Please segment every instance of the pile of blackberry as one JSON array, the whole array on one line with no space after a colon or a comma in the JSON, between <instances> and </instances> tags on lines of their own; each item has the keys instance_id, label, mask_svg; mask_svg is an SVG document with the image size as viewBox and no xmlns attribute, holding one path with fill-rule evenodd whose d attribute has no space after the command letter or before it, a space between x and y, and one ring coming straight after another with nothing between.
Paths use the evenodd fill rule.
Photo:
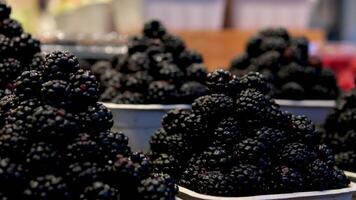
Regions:
<instances>
[{"instance_id":1,"label":"pile of blackberry","mask_svg":"<svg viewBox=\"0 0 356 200\"><path fill-rule=\"evenodd\" d=\"M309 99L337 99L339 92L336 79L331 70L323 67L321 60L315 56L309 56L309 42L307 38L303 37L294 37L290 36L287 30L282 28L269 28L260 31L247 42L246 51L232 60L230 66L230 71L237 75L243 75L251 71L257 71L264 75L273 85L272 96L281 99L292 99L296 100Z\"/></svg>"},{"instance_id":2,"label":"pile of blackberry","mask_svg":"<svg viewBox=\"0 0 356 200\"><path fill-rule=\"evenodd\" d=\"M22 72L26 70L30 70L41 66L36 63L40 64L41 62L40 46L40 42L32 37L31 34L24 32L24 31L20 23L14 19L10 18L11 11L11 7L7 5L4 0L0 0L0 98L9 93L13 88L14 81Z\"/></svg>"},{"instance_id":3,"label":"pile of blackberry","mask_svg":"<svg viewBox=\"0 0 356 200\"><path fill-rule=\"evenodd\" d=\"M202 56L198 53L192 50L186 48L184 41L179 37L168 33L165 27L158 21L150 21L145 24L143 30L143 35L134 36L129 39L127 53L118 55L112 62L106 61L100 61L94 64L92 68L93 71L101 82L101 101L122 104L167 104L190 103L196 98L206 94L207 89L204 83L207 73L206 67L204 66Z\"/></svg>"},{"instance_id":4,"label":"pile of blackberry","mask_svg":"<svg viewBox=\"0 0 356 200\"><path fill-rule=\"evenodd\" d=\"M324 142L328 144L332 148L336 155L336 161L340 168L350 171L356 172L356 150L355 146L356 136L356 129L355 125L356 121L356 89L354 89L349 92L338 99L336 108L330 113L326 120L323 128L324 132L323 136Z\"/></svg>"},{"instance_id":5,"label":"pile of blackberry","mask_svg":"<svg viewBox=\"0 0 356 200\"><path fill-rule=\"evenodd\" d=\"M173 200L177 191L173 179L168 175L154 172L151 161L144 154L132 152L128 144L128 138L120 132L110 131L113 124L112 113L102 104L98 103L99 95L99 85L95 77L90 71L81 69L77 57L67 52L56 51L45 55L42 64L36 64L36 69L22 72L14 81L13 90L0 99L0 199L24 199L49 200L78 199L85 200L100 199L104 200L153 199L159 200L164 199Z\"/></svg>"},{"instance_id":6,"label":"pile of blackberry","mask_svg":"<svg viewBox=\"0 0 356 200\"><path fill-rule=\"evenodd\" d=\"M348 187L349 181L342 171L336 167L334 157L330 149L325 145L319 143L320 136L313 123L305 116L294 115L280 110L279 106L266 94L269 93L265 78L256 72L252 72L242 77L241 79L224 70L218 70L207 75L207 84L209 88L210 94L197 98L192 104L192 110L171 110L162 118L162 127L151 137L150 144L151 150L150 155L156 171L167 173L179 181L179 185L200 193L218 196L249 196L267 194L326 190Z\"/></svg>"}]
</instances>

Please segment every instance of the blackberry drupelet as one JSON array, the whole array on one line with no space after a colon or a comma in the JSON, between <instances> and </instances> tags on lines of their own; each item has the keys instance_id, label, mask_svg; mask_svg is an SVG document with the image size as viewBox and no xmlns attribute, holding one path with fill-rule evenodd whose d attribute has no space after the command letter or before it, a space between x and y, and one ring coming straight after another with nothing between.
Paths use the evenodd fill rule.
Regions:
<instances>
[{"instance_id":1,"label":"blackberry drupelet","mask_svg":"<svg viewBox=\"0 0 356 200\"><path fill-rule=\"evenodd\" d=\"M168 135L167 135L166 131L162 128L161 128L157 130L156 131L151 137L149 143L150 143L150 147L153 152L164 152L166 150L165 148L167 144L165 143L167 143L166 139Z\"/></svg>"},{"instance_id":2,"label":"blackberry drupelet","mask_svg":"<svg viewBox=\"0 0 356 200\"><path fill-rule=\"evenodd\" d=\"M3 157L8 157L13 160L15 161L22 160L24 155L27 153L27 150L29 146L29 140L26 136L26 130L22 127L15 124L6 124L0 131L0 145L1 147L0 152L0 156Z\"/></svg>"},{"instance_id":3,"label":"blackberry drupelet","mask_svg":"<svg viewBox=\"0 0 356 200\"><path fill-rule=\"evenodd\" d=\"M14 199L18 199L20 195L18 191L23 189L25 182L25 173L21 165L16 164L13 162L8 158L2 157L0 160L0 184L2 191L3 194L9 197Z\"/></svg>"},{"instance_id":4,"label":"blackberry drupelet","mask_svg":"<svg viewBox=\"0 0 356 200\"><path fill-rule=\"evenodd\" d=\"M324 190L332 187L330 186L333 185L333 170L324 162L318 159L316 159L316 160L310 163L307 167L307 183L311 190Z\"/></svg>"},{"instance_id":5,"label":"blackberry drupelet","mask_svg":"<svg viewBox=\"0 0 356 200\"><path fill-rule=\"evenodd\" d=\"M197 98L192 104L192 111L201 115L206 118L215 119L216 117L220 117L226 115L229 111L234 109L234 103L232 98L226 95L222 94L210 94L212 95L208 95Z\"/></svg>"},{"instance_id":6,"label":"blackberry drupelet","mask_svg":"<svg viewBox=\"0 0 356 200\"><path fill-rule=\"evenodd\" d=\"M201 169L199 166L196 166L188 165L183 172L182 172L180 177L179 178L179 185L193 190L196 191L197 191L199 186L198 186L197 182L198 183L200 177L198 177L202 170Z\"/></svg>"},{"instance_id":7,"label":"blackberry drupelet","mask_svg":"<svg viewBox=\"0 0 356 200\"><path fill-rule=\"evenodd\" d=\"M145 93L147 90L149 83L153 81L153 77L150 75L145 71L140 71L131 75L127 75L124 79L124 84L123 84L126 89L127 90L133 92Z\"/></svg>"},{"instance_id":8,"label":"blackberry drupelet","mask_svg":"<svg viewBox=\"0 0 356 200\"><path fill-rule=\"evenodd\" d=\"M39 72L35 70L30 70L32 71L25 71L15 80L14 85L15 91L14 91L16 95L22 99L27 99L40 96L41 88L42 82L43 84L42 74Z\"/></svg>"},{"instance_id":9,"label":"blackberry drupelet","mask_svg":"<svg viewBox=\"0 0 356 200\"><path fill-rule=\"evenodd\" d=\"M291 118L291 127L289 127L293 130L294 136L298 139L296 140L300 140L305 143L313 145L319 142L320 140L319 132L316 130L315 125L312 121L305 116L297 115L292 115Z\"/></svg>"},{"instance_id":10,"label":"blackberry drupelet","mask_svg":"<svg viewBox=\"0 0 356 200\"><path fill-rule=\"evenodd\" d=\"M158 199L173 200L175 199L175 195L178 189L176 187L173 180L172 179L169 175L155 174L150 177L146 179L141 181L140 185L138 188L139 195L140 197L139 199L145 200Z\"/></svg>"},{"instance_id":11,"label":"blackberry drupelet","mask_svg":"<svg viewBox=\"0 0 356 200\"><path fill-rule=\"evenodd\" d=\"M99 84L96 80L96 77L89 71L81 69L78 70L78 71L70 75L69 81L71 84L70 91L70 95L69 95L72 100L77 106L81 105L90 105L98 101L99 97Z\"/></svg>"},{"instance_id":12,"label":"blackberry drupelet","mask_svg":"<svg viewBox=\"0 0 356 200\"><path fill-rule=\"evenodd\" d=\"M77 58L72 54L68 52L64 51L55 51L51 53L46 55L46 63L44 71L44 75L46 79L51 80L51 79L68 80L69 78L70 73L72 73L76 72L79 68L79 62Z\"/></svg>"},{"instance_id":13,"label":"blackberry drupelet","mask_svg":"<svg viewBox=\"0 0 356 200\"><path fill-rule=\"evenodd\" d=\"M21 64L18 60L11 58L5 58L0 61L0 84L6 87L8 85L6 84L10 84L19 74L21 74L22 69L22 65Z\"/></svg>"},{"instance_id":14,"label":"blackberry drupelet","mask_svg":"<svg viewBox=\"0 0 356 200\"><path fill-rule=\"evenodd\" d=\"M29 70L35 70L43 72L42 71L44 70L46 61L45 56L45 54L43 53L36 53L32 58L32 59L29 63L26 69Z\"/></svg>"},{"instance_id":15,"label":"blackberry drupelet","mask_svg":"<svg viewBox=\"0 0 356 200\"><path fill-rule=\"evenodd\" d=\"M194 113L190 113L184 120L185 127L185 131L182 132L183 136L189 140L190 142L190 140L198 142L199 140L204 141L206 141L210 139L206 136L208 136L208 132L209 124L207 120L202 116L199 114ZM200 143L201 144L204 146L204 143ZM199 144L199 143L197 144L198 146Z\"/></svg>"},{"instance_id":16,"label":"blackberry drupelet","mask_svg":"<svg viewBox=\"0 0 356 200\"><path fill-rule=\"evenodd\" d=\"M94 200L98 199L105 200L116 200L120 199L120 193L119 189L116 188L102 182L97 181L97 182L92 183L91 185L85 188L82 194L80 194L79 199L82 200Z\"/></svg>"}]
</instances>

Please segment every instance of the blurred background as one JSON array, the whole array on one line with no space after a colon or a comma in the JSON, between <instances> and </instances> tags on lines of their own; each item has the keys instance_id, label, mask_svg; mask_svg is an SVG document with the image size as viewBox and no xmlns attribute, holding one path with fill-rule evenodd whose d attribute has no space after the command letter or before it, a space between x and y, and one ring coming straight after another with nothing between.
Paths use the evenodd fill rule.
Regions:
<instances>
[{"instance_id":1,"label":"blurred background","mask_svg":"<svg viewBox=\"0 0 356 200\"><path fill-rule=\"evenodd\" d=\"M345 81L343 88L352 87L351 83L356 71L356 44L356 23L352 23L356 15L356 1L352 0L219 0L25 0L7 0L13 7L13 17L23 23L25 29L46 43L48 48L63 48L73 48L77 50L84 45L96 48L95 56L103 52L102 56L119 52L115 47L123 45L126 36L140 31L144 22L150 19L159 19L172 31L183 37L189 47L195 49L203 54L207 66L211 69L218 67L228 67L230 60L244 50L245 44L249 37L259 29L267 27L280 26L286 27L293 35L304 35L312 41L311 53L320 55L325 64L332 67L338 76L342 76ZM89 56L90 52L84 55Z\"/></svg>"}]
</instances>

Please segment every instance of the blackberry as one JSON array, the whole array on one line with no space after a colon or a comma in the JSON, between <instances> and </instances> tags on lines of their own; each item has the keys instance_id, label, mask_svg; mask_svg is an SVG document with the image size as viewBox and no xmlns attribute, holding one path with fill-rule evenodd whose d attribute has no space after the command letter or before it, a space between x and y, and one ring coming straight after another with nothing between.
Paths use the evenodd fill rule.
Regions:
<instances>
[{"instance_id":1,"label":"blackberry","mask_svg":"<svg viewBox=\"0 0 356 200\"><path fill-rule=\"evenodd\" d=\"M242 117L245 113L250 118L257 118L262 119L260 118L265 118L269 113L265 112L266 108L271 107L275 104L275 103L271 101L271 99L255 89L246 89L241 92L236 102L237 113L239 113Z\"/></svg>"},{"instance_id":2,"label":"blackberry","mask_svg":"<svg viewBox=\"0 0 356 200\"><path fill-rule=\"evenodd\" d=\"M204 117L199 114L193 113L191 113L184 119L185 129L182 134L186 138L190 141L190 140L198 142L196 145L200 146L201 145L205 146L203 145L205 144L200 141L206 141L210 139L207 137L208 131L209 125L208 127L208 122Z\"/></svg>"},{"instance_id":3,"label":"blackberry","mask_svg":"<svg viewBox=\"0 0 356 200\"><path fill-rule=\"evenodd\" d=\"M102 74L106 71L112 69L112 66L110 62L108 61L100 61L96 62L93 66L92 64L91 70L94 75L99 79L101 74Z\"/></svg>"},{"instance_id":4,"label":"blackberry","mask_svg":"<svg viewBox=\"0 0 356 200\"><path fill-rule=\"evenodd\" d=\"M270 161L267 155L268 147L263 143L255 139L249 138L243 140L236 145L235 145L233 154L234 154L235 159L242 163L249 164L255 164L261 166L268 166Z\"/></svg>"},{"instance_id":5,"label":"blackberry","mask_svg":"<svg viewBox=\"0 0 356 200\"><path fill-rule=\"evenodd\" d=\"M44 102L50 105L57 107L67 108L72 105L70 105L69 92L68 82L61 80L52 80L44 83L43 82L41 92L43 99L44 97Z\"/></svg>"},{"instance_id":6,"label":"blackberry","mask_svg":"<svg viewBox=\"0 0 356 200\"><path fill-rule=\"evenodd\" d=\"M0 2L0 20L3 20L9 18L11 11L11 7L7 5L6 1L1 0L3 1Z\"/></svg>"},{"instance_id":7,"label":"blackberry","mask_svg":"<svg viewBox=\"0 0 356 200\"><path fill-rule=\"evenodd\" d=\"M262 93L262 94L266 94L270 93L270 89L269 84L262 74L261 74L257 72L251 72L241 78L240 80L240 84L243 89L255 89Z\"/></svg>"},{"instance_id":8,"label":"blackberry","mask_svg":"<svg viewBox=\"0 0 356 200\"><path fill-rule=\"evenodd\" d=\"M170 34L165 34L162 38L163 44L164 42L165 47L168 52L172 52L174 54L178 54L182 52L186 47L186 46L183 40L178 36Z\"/></svg>"},{"instance_id":9,"label":"blackberry","mask_svg":"<svg viewBox=\"0 0 356 200\"><path fill-rule=\"evenodd\" d=\"M231 110L234 109L234 103L232 98L226 95L222 94L210 94L212 95L208 95L197 98L192 104L192 108L193 112L200 114L205 117L208 118L208 117L213 118L223 116Z\"/></svg>"},{"instance_id":10,"label":"blackberry","mask_svg":"<svg viewBox=\"0 0 356 200\"><path fill-rule=\"evenodd\" d=\"M1 157L9 157L15 161L17 160L21 160L26 153L29 145L29 140L24 133L25 131L22 127L15 125L17 124L13 124L9 125L9 124L3 127L0 131L1 132L0 139L0 153Z\"/></svg>"},{"instance_id":11,"label":"blackberry","mask_svg":"<svg viewBox=\"0 0 356 200\"><path fill-rule=\"evenodd\" d=\"M197 81L203 83L204 83L207 77L208 72L207 72L206 68L203 64L199 63L195 63L186 68L186 71L187 79L193 81Z\"/></svg>"},{"instance_id":12,"label":"blackberry","mask_svg":"<svg viewBox=\"0 0 356 200\"><path fill-rule=\"evenodd\" d=\"M110 110L100 103L96 103L96 104L90 106L83 112L79 113L79 116L81 123L84 127L83 127L86 131L95 133L96 132L106 131L110 129L113 125L113 116Z\"/></svg>"},{"instance_id":13,"label":"blackberry","mask_svg":"<svg viewBox=\"0 0 356 200\"><path fill-rule=\"evenodd\" d=\"M265 38L262 42L260 48L262 52L266 52L274 50L279 52L282 53L287 47L287 42L284 40L280 38Z\"/></svg>"},{"instance_id":14,"label":"blackberry","mask_svg":"<svg viewBox=\"0 0 356 200\"><path fill-rule=\"evenodd\" d=\"M171 155L172 155L178 159L183 158L187 158L185 157L189 156L189 152L191 151L191 147L188 141L180 135L170 135L165 138L165 142L162 144L164 148L160 151L156 151L162 153L167 153Z\"/></svg>"},{"instance_id":15,"label":"blackberry","mask_svg":"<svg viewBox=\"0 0 356 200\"><path fill-rule=\"evenodd\" d=\"M28 65L27 70L35 70L43 72L42 71L44 70L46 61L45 56L43 53L36 53L32 58Z\"/></svg>"},{"instance_id":16,"label":"blackberry","mask_svg":"<svg viewBox=\"0 0 356 200\"><path fill-rule=\"evenodd\" d=\"M316 159L316 160L310 163L307 167L307 183L311 190L325 190L333 187L331 186L334 185L333 181L333 173L332 169L328 167L326 163L318 159Z\"/></svg>"},{"instance_id":17,"label":"blackberry","mask_svg":"<svg viewBox=\"0 0 356 200\"><path fill-rule=\"evenodd\" d=\"M239 83L239 79L231 74L230 72L220 69L208 74L207 78L206 83L211 93L220 93L222 92L227 94L232 93L232 95L236 94L236 90L238 89Z\"/></svg>"},{"instance_id":18,"label":"blackberry","mask_svg":"<svg viewBox=\"0 0 356 200\"><path fill-rule=\"evenodd\" d=\"M5 113L4 114L10 110L11 109L13 109L17 107L19 103L19 99L16 95L10 94L5 96L0 99L0 107L1 113Z\"/></svg>"},{"instance_id":19,"label":"blackberry","mask_svg":"<svg viewBox=\"0 0 356 200\"><path fill-rule=\"evenodd\" d=\"M281 130L271 128L267 127L263 127L263 128L257 130L256 134L256 138L268 146L270 150L275 151L277 151L286 144L288 140L288 136L287 133Z\"/></svg>"},{"instance_id":20,"label":"blackberry","mask_svg":"<svg viewBox=\"0 0 356 200\"><path fill-rule=\"evenodd\" d=\"M44 70L44 76L45 76L47 80L59 79L60 80L68 80L69 78L70 73L72 73L76 72L79 68L79 62L77 58L72 54L68 52L64 51L55 51L45 56L46 62L46 64Z\"/></svg>"},{"instance_id":21,"label":"blackberry","mask_svg":"<svg viewBox=\"0 0 356 200\"><path fill-rule=\"evenodd\" d=\"M279 98L288 99L293 99L297 100L299 99L303 99L304 96L305 98L305 91L303 87L299 84L295 82L289 82L285 84L281 87L281 92Z\"/></svg>"},{"instance_id":22,"label":"blackberry","mask_svg":"<svg viewBox=\"0 0 356 200\"><path fill-rule=\"evenodd\" d=\"M4 19L0 24L0 32L6 36L10 38L16 37L20 36L23 32L23 29L21 25L17 20L11 19Z\"/></svg>"},{"instance_id":23,"label":"blackberry","mask_svg":"<svg viewBox=\"0 0 356 200\"><path fill-rule=\"evenodd\" d=\"M28 99L34 97L39 97L40 95L41 90L41 86L43 82L42 75L40 72L33 70L29 71L25 71L16 79L14 84L15 90L15 94L19 96L20 98L24 99Z\"/></svg>"},{"instance_id":24,"label":"blackberry","mask_svg":"<svg viewBox=\"0 0 356 200\"><path fill-rule=\"evenodd\" d=\"M230 171L230 176L233 181L234 188L234 192L232 196L248 196L261 194L262 190L262 189L261 185L264 183L266 178L264 173L261 169L256 166L247 164L240 164L238 165L233 167Z\"/></svg>"},{"instance_id":25,"label":"blackberry","mask_svg":"<svg viewBox=\"0 0 356 200\"><path fill-rule=\"evenodd\" d=\"M298 64L293 62L281 68L280 69L277 74L279 80L279 84L284 84L290 82L297 82L297 84L300 80L304 80L304 75L303 71L304 71L302 66L298 65Z\"/></svg>"},{"instance_id":26,"label":"blackberry","mask_svg":"<svg viewBox=\"0 0 356 200\"><path fill-rule=\"evenodd\" d=\"M168 134L177 134L183 132L185 127L184 120L189 114L190 113L186 110L180 109L175 109L168 111L162 118L162 125L165 131L167 131Z\"/></svg>"},{"instance_id":27,"label":"blackberry","mask_svg":"<svg viewBox=\"0 0 356 200\"><path fill-rule=\"evenodd\" d=\"M97 182L99 181L92 183L93 184L85 188L82 194L80 194L79 199L82 200L94 200L98 199L105 200L115 200L120 199L120 193L118 189L111 186L102 182Z\"/></svg>"},{"instance_id":28,"label":"blackberry","mask_svg":"<svg viewBox=\"0 0 356 200\"><path fill-rule=\"evenodd\" d=\"M248 41L246 45L246 49L247 53L250 57L255 57L261 54L262 53L260 47L261 49L262 39L260 36L256 35L256 36L251 37Z\"/></svg>"},{"instance_id":29,"label":"blackberry","mask_svg":"<svg viewBox=\"0 0 356 200\"><path fill-rule=\"evenodd\" d=\"M252 60L252 64L256 66L259 71L266 69L270 70L275 73L276 72L279 70L281 63L280 65L281 59L281 55L279 52L275 51L269 51L265 53L264 53L258 57Z\"/></svg>"},{"instance_id":30,"label":"blackberry","mask_svg":"<svg viewBox=\"0 0 356 200\"><path fill-rule=\"evenodd\" d=\"M198 182L200 177L198 177L202 170L201 169L199 166L193 166L189 165L181 174L180 178L179 179L179 185L190 189L196 191L199 189L197 185Z\"/></svg>"},{"instance_id":31,"label":"blackberry","mask_svg":"<svg viewBox=\"0 0 356 200\"><path fill-rule=\"evenodd\" d=\"M19 191L23 189L25 181L25 176L24 171L20 165L14 163L8 158L3 158L1 159L0 160L0 181L1 181L0 185L4 194L5 195L15 199L21 198L18 196Z\"/></svg>"},{"instance_id":32,"label":"blackberry","mask_svg":"<svg viewBox=\"0 0 356 200\"><path fill-rule=\"evenodd\" d=\"M31 34L25 33L20 34L22 35L12 38L12 42L14 50L18 58L20 58L21 61L27 62L32 59L33 55L41 51L40 42L36 39L32 38Z\"/></svg>"},{"instance_id":33,"label":"blackberry","mask_svg":"<svg viewBox=\"0 0 356 200\"><path fill-rule=\"evenodd\" d=\"M303 175L298 171L292 168L285 166L279 166L275 168L275 176L276 182L277 184L273 187L276 187L274 191L279 193L283 193L300 192L305 190L304 186L306 181Z\"/></svg>"},{"instance_id":34,"label":"blackberry","mask_svg":"<svg viewBox=\"0 0 356 200\"><path fill-rule=\"evenodd\" d=\"M107 88L102 92L100 96L99 101L104 102L113 102L113 99L118 96L120 92L114 87L109 87ZM116 103L115 101L114 103Z\"/></svg>"},{"instance_id":35,"label":"blackberry","mask_svg":"<svg viewBox=\"0 0 356 200\"><path fill-rule=\"evenodd\" d=\"M197 63L201 63L203 62L203 58L202 55L195 51L191 50L185 50L181 52L178 57L177 60L179 68L184 69L185 69L191 65L192 64Z\"/></svg>"},{"instance_id":36,"label":"blackberry","mask_svg":"<svg viewBox=\"0 0 356 200\"><path fill-rule=\"evenodd\" d=\"M50 175L40 176L30 181L27 187L24 192L24 198L27 199L54 199L52 200L66 199L71 198L71 195L66 184L63 180L63 178L48 174Z\"/></svg>"},{"instance_id":37,"label":"blackberry","mask_svg":"<svg viewBox=\"0 0 356 200\"><path fill-rule=\"evenodd\" d=\"M66 154L65 156L68 161L73 161L71 162L78 161L84 162L89 161L96 161L101 160L103 159L101 150L99 149L99 145L95 142L91 136L85 133L82 133L77 136L76 136L72 142L67 145L66 150Z\"/></svg>"},{"instance_id":38,"label":"blackberry","mask_svg":"<svg viewBox=\"0 0 356 200\"><path fill-rule=\"evenodd\" d=\"M352 150L349 151L341 152L335 155L336 163L336 165L345 170L348 170L353 171L355 169L356 159L356 153Z\"/></svg>"},{"instance_id":39,"label":"blackberry","mask_svg":"<svg viewBox=\"0 0 356 200\"><path fill-rule=\"evenodd\" d=\"M129 157L131 161L137 165L139 165L139 169L138 170L142 175L142 177L147 177L149 173L151 173L153 169L153 165L149 156L144 153L140 152L133 152Z\"/></svg>"},{"instance_id":40,"label":"blackberry","mask_svg":"<svg viewBox=\"0 0 356 200\"><path fill-rule=\"evenodd\" d=\"M117 94L112 100L113 103L122 104L143 104L145 101L145 97L140 93L125 91L125 92Z\"/></svg>"},{"instance_id":41,"label":"blackberry","mask_svg":"<svg viewBox=\"0 0 356 200\"><path fill-rule=\"evenodd\" d=\"M285 28L279 27L277 28L267 28L260 31L259 34L264 37L275 37L284 39L285 41L289 41L290 37L288 32Z\"/></svg>"},{"instance_id":42,"label":"blackberry","mask_svg":"<svg viewBox=\"0 0 356 200\"><path fill-rule=\"evenodd\" d=\"M112 131L108 132L101 132L98 136L96 140L102 149L104 156L107 160L111 160L115 158L116 155L120 154L125 156L129 156L131 154L131 150L129 146L128 145L128 138L121 132L115 132Z\"/></svg>"},{"instance_id":43,"label":"blackberry","mask_svg":"<svg viewBox=\"0 0 356 200\"><path fill-rule=\"evenodd\" d=\"M133 36L128 39L128 51L129 55L131 55L137 52L143 52L148 48L149 40L150 39L145 36Z\"/></svg>"},{"instance_id":44,"label":"blackberry","mask_svg":"<svg viewBox=\"0 0 356 200\"><path fill-rule=\"evenodd\" d=\"M123 65L119 70L120 72L127 73L132 73L144 70L148 70L150 66L148 65L150 64L149 61L150 61L148 56L146 53L138 52L133 54L128 58L127 65Z\"/></svg>"},{"instance_id":45,"label":"blackberry","mask_svg":"<svg viewBox=\"0 0 356 200\"><path fill-rule=\"evenodd\" d=\"M6 84L10 83L21 73L22 69L21 63L17 60L12 58L5 58L7 59L2 59L0 63L0 84L6 86Z\"/></svg>"},{"instance_id":46,"label":"blackberry","mask_svg":"<svg viewBox=\"0 0 356 200\"><path fill-rule=\"evenodd\" d=\"M292 115L291 120L291 127L289 127L293 130L293 134L295 134L296 138L296 139L300 140L305 143L308 144L314 145L315 144L320 140L320 137L318 132L315 127L315 124L309 119L305 116L296 115Z\"/></svg>"},{"instance_id":47,"label":"blackberry","mask_svg":"<svg viewBox=\"0 0 356 200\"><path fill-rule=\"evenodd\" d=\"M304 144L298 143L290 143L283 147L278 157L280 162L287 165L288 166L293 166L297 168L298 169L302 169L306 166L315 158L315 154Z\"/></svg>"},{"instance_id":48,"label":"blackberry","mask_svg":"<svg viewBox=\"0 0 356 200\"><path fill-rule=\"evenodd\" d=\"M226 117L221 120L216 127L213 133L214 137L216 141L222 144L226 144L229 146L237 143L242 138L240 126L238 121L233 117Z\"/></svg>"},{"instance_id":49,"label":"blackberry","mask_svg":"<svg viewBox=\"0 0 356 200\"><path fill-rule=\"evenodd\" d=\"M140 71L131 75L127 75L125 78L125 84L124 82L125 89L134 92L145 93L147 90L149 83L153 81L153 77L149 75L146 71Z\"/></svg>"},{"instance_id":50,"label":"blackberry","mask_svg":"<svg viewBox=\"0 0 356 200\"><path fill-rule=\"evenodd\" d=\"M194 81L190 81L183 84L182 85L179 90L180 90L180 94L182 95L181 100L182 98L182 102L193 102L195 98L196 99L207 94L208 90L206 86L198 82Z\"/></svg>"},{"instance_id":51,"label":"blackberry","mask_svg":"<svg viewBox=\"0 0 356 200\"><path fill-rule=\"evenodd\" d=\"M208 171L210 172L203 173L198 175L199 179L199 180L197 184L198 190L199 193L217 196L233 196L234 192L234 190L233 181L231 177L222 173L218 171Z\"/></svg>"},{"instance_id":52,"label":"blackberry","mask_svg":"<svg viewBox=\"0 0 356 200\"><path fill-rule=\"evenodd\" d=\"M156 131L151 137L149 142L150 144L150 149L154 152L162 152L166 151L165 146L166 148L166 139L168 135L164 129L161 128L157 130Z\"/></svg>"},{"instance_id":53,"label":"blackberry","mask_svg":"<svg viewBox=\"0 0 356 200\"><path fill-rule=\"evenodd\" d=\"M174 200L178 190L175 185L173 179L168 175L160 174L156 174L146 179L142 180L138 188L138 192L140 197L139 199L146 200L157 199Z\"/></svg>"},{"instance_id":54,"label":"blackberry","mask_svg":"<svg viewBox=\"0 0 356 200\"><path fill-rule=\"evenodd\" d=\"M327 86L319 85L314 85L311 89L310 95L309 96L315 95L319 99L333 99L337 98L338 94L338 90L332 90L326 87Z\"/></svg>"},{"instance_id":55,"label":"blackberry","mask_svg":"<svg viewBox=\"0 0 356 200\"><path fill-rule=\"evenodd\" d=\"M176 96L177 91L176 86L172 84L165 81L154 81L152 82L151 82L148 88L148 101L151 103L163 103L161 104L173 103Z\"/></svg>"},{"instance_id":56,"label":"blackberry","mask_svg":"<svg viewBox=\"0 0 356 200\"><path fill-rule=\"evenodd\" d=\"M305 37L294 37L291 42L292 44L292 45L297 47L299 51L298 60L303 63L306 63L308 61L309 53L309 40Z\"/></svg>"},{"instance_id":57,"label":"blackberry","mask_svg":"<svg viewBox=\"0 0 356 200\"><path fill-rule=\"evenodd\" d=\"M10 55L13 53L11 47L12 43L11 45L11 39L9 39L9 38L5 36L0 34L0 48L1 58L6 58L13 55Z\"/></svg>"},{"instance_id":58,"label":"blackberry","mask_svg":"<svg viewBox=\"0 0 356 200\"><path fill-rule=\"evenodd\" d=\"M162 68L159 71L159 76L158 78L162 80L165 80L170 82L177 83L184 81L183 78L184 78L184 74L175 64L169 63L165 63L167 64L163 64Z\"/></svg>"},{"instance_id":59,"label":"blackberry","mask_svg":"<svg viewBox=\"0 0 356 200\"><path fill-rule=\"evenodd\" d=\"M231 154L232 153L227 150L221 147L217 146L210 146L201 153L198 157L198 159L195 164L199 165L210 171L221 170L229 169L232 165L233 159Z\"/></svg>"},{"instance_id":60,"label":"blackberry","mask_svg":"<svg viewBox=\"0 0 356 200\"><path fill-rule=\"evenodd\" d=\"M144 24L143 33L146 36L150 38L162 38L162 36L166 34L166 28L162 25L160 21L156 20L152 20Z\"/></svg>"},{"instance_id":61,"label":"blackberry","mask_svg":"<svg viewBox=\"0 0 356 200\"><path fill-rule=\"evenodd\" d=\"M166 154L162 153L164 154L159 154L152 162L153 165L155 169L154 172L155 170L158 174L160 172L168 174L174 178L177 178L180 172L180 165L179 160L178 160L171 155Z\"/></svg>"},{"instance_id":62,"label":"blackberry","mask_svg":"<svg viewBox=\"0 0 356 200\"><path fill-rule=\"evenodd\" d=\"M350 185L350 181L347 177L344 172L336 167L334 167L333 172L333 178L334 182L332 183L335 183L332 187L336 189L338 189L348 187L349 183Z\"/></svg>"},{"instance_id":63,"label":"blackberry","mask_svg":"<svg viewBox=\"0 0 356 200\"><path fill-rule=\"evenodd\" d=\"M73 74L70 75L69 82L71 83L70 94L70 98L78 105L83 105L81 104L89 105L96 102L99 98L99 88L97 80L96 82L96 77L89 71L81 69L78 70L78 71Z\"/></svg>"},{"instance_id":64,"label":"blackberry","mask_svg":"<svg viewBox=\"0 0 356 200\"><path fill-rule=\"evenodd\" d=\"M241 55L240 55L236 57L231 61L230 65L230 69L236 69L243 70L249 67L250 65L250 59L248 55L247 54L243 54Z\"/></svg>"},{"instance_id":65,"label":"blackberry","mask_svg":"<svg viewBox=\"0 0 356 200\"><path fill-rule=\"evenodd\" d=\"M330 166L335 166L336 164L335 158L333 152L328 146L324 144L321 144L317 146L315 150L319 158Z\"/></svg>"},{"instance_id":66,"label":"blackberry","mask_svg":"<svg viewBox=\"0 0 356 200\"><path fill-rule=\"evenodd\" d=\"M100 82L102 87L107 88L112 87L116 89L120 89L122 85L123 78L122 74L114 70L107 70L102 74L100 76Z\"/></svg>"}]
</instances>

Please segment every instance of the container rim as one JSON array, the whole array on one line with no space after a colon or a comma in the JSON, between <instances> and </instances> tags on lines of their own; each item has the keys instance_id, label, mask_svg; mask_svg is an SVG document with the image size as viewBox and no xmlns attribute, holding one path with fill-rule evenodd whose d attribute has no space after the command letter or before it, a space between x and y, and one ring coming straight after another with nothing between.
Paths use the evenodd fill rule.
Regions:
<instances>
[{"instance_id":1,"label":"container rim","mask_svg":"<svg viewBox=\"0 0 356 200\"><path fill-rule=\"evenodd\" d=\"M332 108L336 106L336 101L334 100L291 100L279 99L275 99L276 103L280 105L281 106L301 107L315 107L328 108Z\"/></svg>"},{"instance_id":2,"label":"container rim","mask_svg":"<svg viewBox=\"0 0 356 200\"><path fill-rule=\"evenodd\" d=\"M324 196L331 195L335 195L347 193L351 193L356 191L356 183L351 182L348 188L337 189L322 191L298 192L293 193L281 194L262 195L243 197L222 197L206 195L197 193L186 188L179 186L179 195L177 196L190 196L197 200L201 199L202 200L270 200L287 199L291 199L300 198Z\"/></svg>"},{"instance_id":3,"label":"container rim","mask_svg":"<svg viewBox=\"0 0 356 200\"><path fill-rule=\"evenodd\" d=\"M165 105L161 104L119 104L103 102L104 106L105 106L110 109L121 109L140 110L162 110L181 109L190 109L191 107L191 105L187 104L169 104Z\"/></svg>"},{"instance_id":4,"label":"container rim","mask_svg":"<svg viewBox=\"0 0 356 200\"><path fill-rule=\"evenodd\" d=\"M348 171L344 171L344 172L347 177L351 177L356 178L356 173L354 172Z\"/></svg>"}]
</instances>

